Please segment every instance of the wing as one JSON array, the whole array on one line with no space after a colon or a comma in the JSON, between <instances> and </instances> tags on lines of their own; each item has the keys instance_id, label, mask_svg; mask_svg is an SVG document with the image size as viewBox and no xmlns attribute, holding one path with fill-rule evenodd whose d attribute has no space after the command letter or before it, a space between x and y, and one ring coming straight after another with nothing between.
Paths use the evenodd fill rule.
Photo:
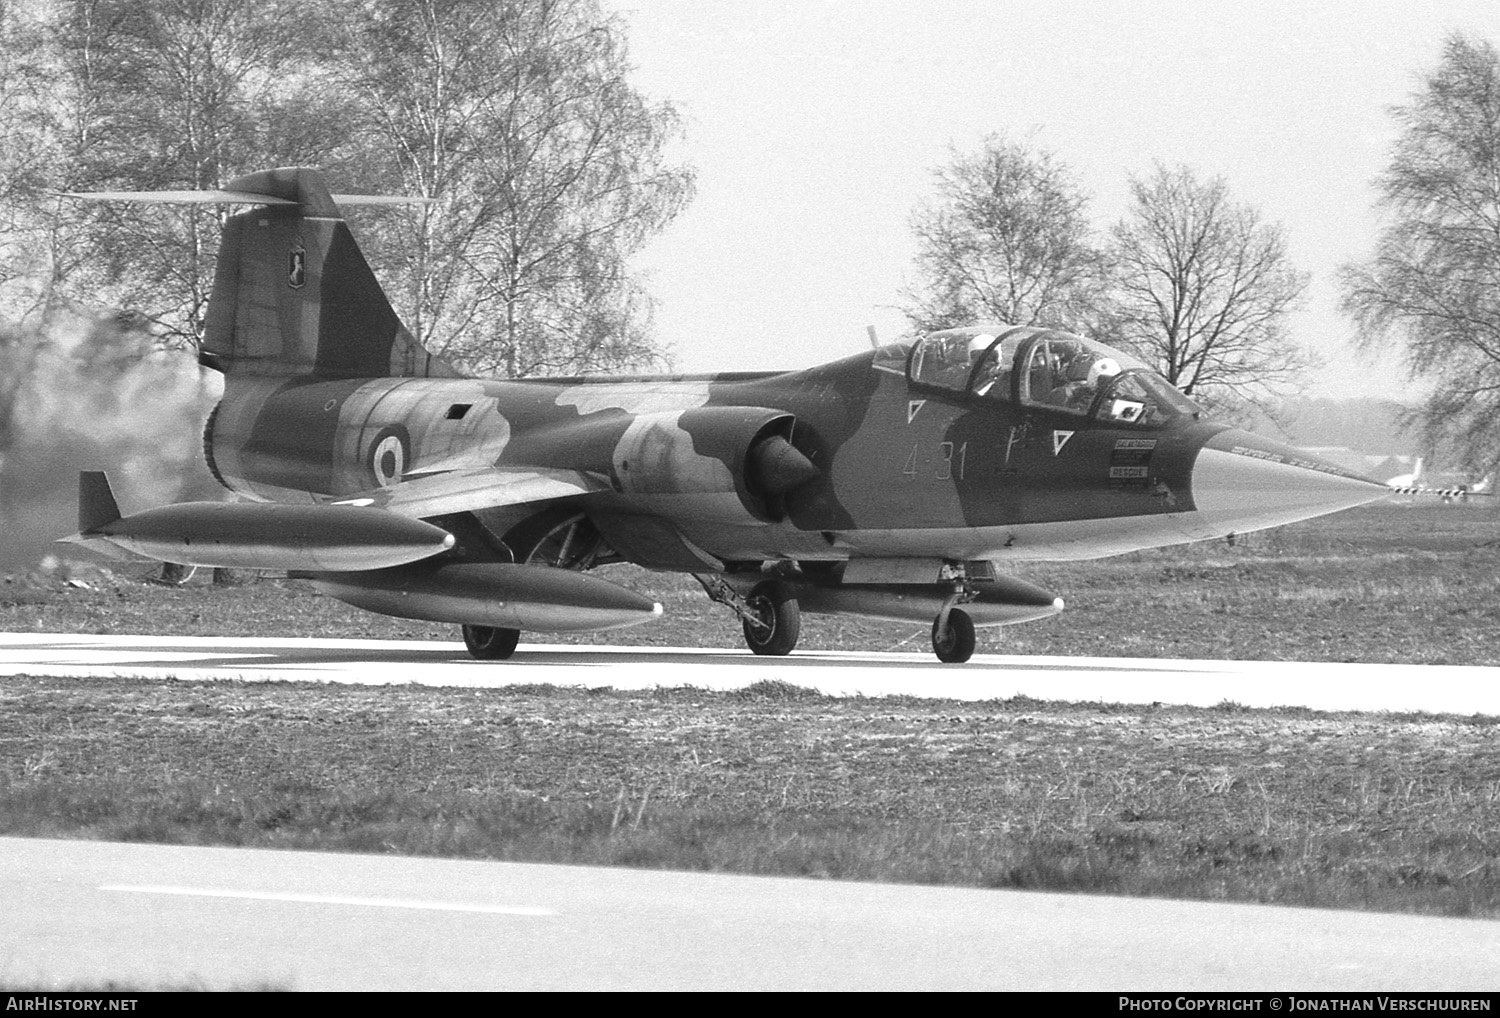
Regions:
<instances>
[{"instance_id":1,"label":"wing","mask_svg":"<svg viewBox=\"0 0 1500 1018\"><path fill-rule=\"evenodd\" d=\"M373 506L403 515L418 518L543 501L610 490L609 480L600 475L574 470L519 467L490 467L431 475L372 490L337 500L334 504Z\"/></svg>"}]
</instances>

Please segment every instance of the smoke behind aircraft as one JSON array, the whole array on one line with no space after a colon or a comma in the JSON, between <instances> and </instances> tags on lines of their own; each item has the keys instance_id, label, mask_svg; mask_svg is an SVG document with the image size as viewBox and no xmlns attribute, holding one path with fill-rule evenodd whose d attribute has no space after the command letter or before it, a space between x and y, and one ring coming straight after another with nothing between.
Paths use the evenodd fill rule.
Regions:
<instances>
[{"instance_id":1,"label":"smoke behind aircraft","mask_svg":"<svg viewBox=\"0 0 1500 1018\"><path fill-rule=\"evenodd\" d=\"M59 549L52 543L75 530L78 470L107 469L126 513L181 499L216 499L225 495L206 469L201 448L202 422L219 395L219 378L199 368L189 351L155 349L150 336L103 318L56 317L45 328L0 325L0 574L26 570Z\"/></svg>"}]
</instances>

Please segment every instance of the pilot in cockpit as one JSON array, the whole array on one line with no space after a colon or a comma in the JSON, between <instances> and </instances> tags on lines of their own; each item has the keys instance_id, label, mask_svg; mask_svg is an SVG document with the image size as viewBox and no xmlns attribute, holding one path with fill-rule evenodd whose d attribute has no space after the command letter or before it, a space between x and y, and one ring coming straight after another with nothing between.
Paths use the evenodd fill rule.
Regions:
<instances>
[{"instance_id":1,"label":"pilot in cockpit","mask_svg":"<svg viewBox=\"0 0 1500 1018\"><path fill-rule=\"evenodd\" d=\"M982 333L971 341L971 359L985 358L978 368L973 381L973 391L977 396L1004 399L1011 398L1011 377L1014 343L1010 341L1003 345L991 350L996 336Z\"/></svg>"},{"instance_id":2,"label":"pilot in cockpit","mask_svg":"<svg viewBox=\"0 0 1500 1018\"><path fill-rule=\"evenodd\" d=\"M1101 386L1110 378L1120 373L1120 365L1111 358L1098 356L1086 350L1079 350L1070 360L1057 366L1056 384L1048 396L1048 403L1077 410L1088 411Z\"/></svg>"}]
</instances>

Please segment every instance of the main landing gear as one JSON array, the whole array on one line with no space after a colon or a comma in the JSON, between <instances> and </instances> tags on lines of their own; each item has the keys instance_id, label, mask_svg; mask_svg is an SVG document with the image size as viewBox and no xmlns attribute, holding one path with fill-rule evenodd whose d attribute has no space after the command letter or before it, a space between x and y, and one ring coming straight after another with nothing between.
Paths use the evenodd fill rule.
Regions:
<instances>
[{"instance_id":1,"label":"main landing gear","mask_svg":"<svg viewBox=\"0 0 1500 1018\"><path fill-rule=\"evenodd\" d=\"M588 569L598 561L603 542L593 524L579 512L541 516L521 523L506 534L505 545L512 550L516 562L579 571ZM518 629L464 623L461 628L464 642L471 656L479 660L505 660L512 656L518 645L520 634Z\"/></svg>"},{"instance_id":2,"label":"main landing gear","mask_svg":"<svg viewBox=\"0 0 1500 1018\"><path fill-rule=\"evenodd\" d=\"M520 633L518 629L465 624L461 626L464 643L472 657L479 660L503 660L511 657L518 645Z\"/></svg>"},{"instance_id":3,"label":"main landing gear","mask_svg":"<svg viewBox=\"0 0 1500 1018\"><path fill-rule=\"evenodd\" d=\"M933 649L939 660L945 663L963 663L968 661L974 653L976 645L976 636L974 623L968 613L959 608L949 608L945 614L941 612L933 624L931 637Z\"/></svg>"},{"instance_id":4,"label":"main landing gear","mask_svg":"<svg viewBox=\"0 0 1500 1018\"><path fill-rule=\"evenodd\" d=\"M711 599L732 609L740 617L745 644L755 655L784 656L794 650L800 635L801 608L795 594L795 587L779 579L765 579L755 584L747 594L742 595L719 574L694 574ZM961 663L969 661L976 649L976 629L972 616L960 606L974 599L973 590L965 584L941 602L929 601L932 606L941 605L932 624L931 639L935 655L944 663ZM896 617L919 619L923 616L915 613ZM826 598L818 603L822 610L829 611ZM874 617L892 617L872 610Z\"/></svg>"},{"instance_id":5,"label":"main landing gear","mask_svg":"<svg viewBox=\"0 0 1500 1018\"><path fill-rule=\"evenodd\" d=\"M745 644L755 655L785 656L794 649L800 635L800 606L785 583L771 579L761 581L754 586L748 595L741 595L719 573L694 573L694 577L704 589L711 600L729 607L740 617Z\"/></svg>"},{"instance_id":6,"label":"main landing gear","mask_svg":"<svg viewBox=\"0 0 1500 1018\"><path fill-rule=\"evenodd\" d=\"M793 650L800 636L800 606L783 584L777 581L763 581L755 586L745 600L747 612L741 619L745 642L754 655L785 656Z\"/></svg>"}]
</instances>

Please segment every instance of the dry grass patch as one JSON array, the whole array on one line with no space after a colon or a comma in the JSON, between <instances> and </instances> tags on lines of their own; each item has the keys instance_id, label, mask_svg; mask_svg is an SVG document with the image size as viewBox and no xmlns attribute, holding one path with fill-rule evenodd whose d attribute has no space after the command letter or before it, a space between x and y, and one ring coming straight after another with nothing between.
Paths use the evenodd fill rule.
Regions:
<instances>
[{"instance_id":1,"label":"dry grass patch","mask_svg":"<svg viewBox=\"0 0 1500 1018\"><path fill-rule=\"evenodd\" d=\"M637 693L556 689L464 690L23 679L0 687L0 833L364 851L1186 897L1491 916L1500 908L1500 835L1493 830L1500 790L1500 744L1494 719L1316 714L1312 712L1048 704L1026 699L978 704L902 699L835 699L775 681L724 694L686 688Z\"/></svg>"}]
</instances>

